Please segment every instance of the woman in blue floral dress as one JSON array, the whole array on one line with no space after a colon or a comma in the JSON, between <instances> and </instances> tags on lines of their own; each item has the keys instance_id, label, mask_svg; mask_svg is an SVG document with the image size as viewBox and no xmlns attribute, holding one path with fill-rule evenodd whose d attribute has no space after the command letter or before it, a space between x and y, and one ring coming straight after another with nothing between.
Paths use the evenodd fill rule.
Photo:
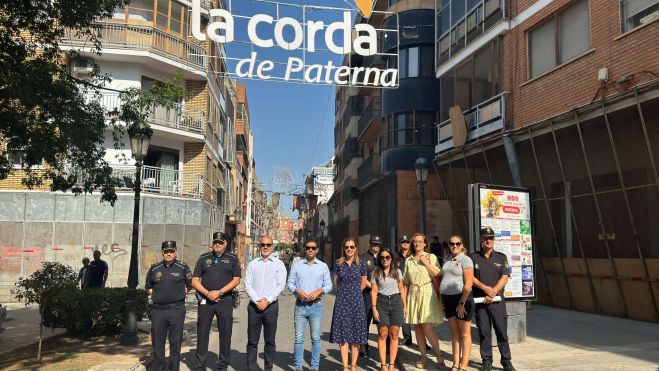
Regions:
<instances>
[{"instance_id":1,"label":"woman in blue floral dress","mask_svg":"<svg viewBox=\"0 0 659 371\"><path fill-rule=\"evenodd\" d=\"M364 303L361 292L366 285L367 273L366 265L362 262L360 263L357 253L358 246L356 238L348 237L342 242L342 257L335 262L334 275L334 286L336 290L336 297L330 333L330 342L340 344L341 357L344 371L349 370L356 371L356 367L360 344L367 344L367 334ZM349 349L351 354L351 367L348 366L348 357Z\"/></svg>"}]
</instances>

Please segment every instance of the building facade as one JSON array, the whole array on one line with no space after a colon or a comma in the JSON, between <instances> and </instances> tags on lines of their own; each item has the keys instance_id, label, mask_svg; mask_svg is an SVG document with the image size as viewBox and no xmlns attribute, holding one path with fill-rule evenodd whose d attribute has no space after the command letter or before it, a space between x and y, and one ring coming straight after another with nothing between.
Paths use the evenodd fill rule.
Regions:
<instances>
[{"instance_id":1,"label":"building facade","mask_svg":"<svg viewBox=\"0 0 659 371\"><path fill-rule=\"evenodd\" d=\"M160 243L167 239L177 240L180 258L191 261L209 248L212 231L230 232L236 253L244 255L244 246L248 238L246 227L248 197L253 167L246 88L223 76L226 66L220 56L227 55L223 45L210 41L200 42L190 36L190 2L175 0L134 0L125 8L116 9L113 18L97 22L102 38L102 55L92 54L85 36L70 30L64 35L61 45L65 52L77 50L81 53L71 61L71 73L82 80L91 73L90 58L112 79L95 99L109 112L121 105L119 92L128 88L149 89L155 82L171 80L175 75L181 75L185 97L170 108L154 106L148 120L153 133L141 176L143 191L140 220L140 276L153 263L160 259ZM74 198L69 194L47 192L48 188L27 190L20 184L21 172L17 170L0 183L2 205L15 207L11 212L0 212L0 229L4 230L0 252L0 300L10 299L8 291L18 277L28 275L44 261L62 261L77 267L83 256L91 257L92 250L101 249L110 267L111 286L125 286L128 269L133 208L132 191L135 167L127 137L123 149L115 150L112 133L109 126L105 136L106 159L114 169L114 175L124 181L118 192L119 199L114 207L99 203L99 197L92 194ZM224 7L222 1L202 1L202 18L208 19L208 9ZM8 156L20 167L20 156L10 152Z\"/></svg>"},{"instance_id":2,"label":"building facade","mask_svg":"<svg viewBox=\"0 0 659 371\"><path fill-rule=\"evenodd\" d=\"M439 121L434 161L442 191L447 195L452 211L452 230L468 237L467 184L478 183L528 187L532 190L539 303L565 308L648 321L659 321L659 250L653 240L658 206L657 150L659 115L659 46L655 40L659 37L659 5L656 1L592 0L518 1L458 1L437 1L436 16L436 76L439 81Z\"/></svg>"}]
</instances>

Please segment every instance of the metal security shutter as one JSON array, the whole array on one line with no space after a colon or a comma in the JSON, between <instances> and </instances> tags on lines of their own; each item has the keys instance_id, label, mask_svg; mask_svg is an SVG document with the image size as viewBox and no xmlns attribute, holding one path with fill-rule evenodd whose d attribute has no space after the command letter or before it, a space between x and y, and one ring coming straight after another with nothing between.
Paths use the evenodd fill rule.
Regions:
<instances>
[{"instance_id":1,"label":"metal security shutter","mask_svg":"<svg viewBox=\"0 0 659 371\"><path fill-rule=\"evenodd\" d=\"M623 17L626 19L632 17L645 10L659 3L659 0L623 0L622 3Z\"/></svg>"},{"instance_id":2,"label":"metal security shutter","mask_svg":"<svg viewBox=\"0 0 659 371\"><path fill-rule=\"evenodd\" d=\"M589 32L588 1L582 0L571 6L559 15L558 29L559 39L559 65L575 57L589 49L590 45L589 40Z\"/></svg>"},{"instance_id":3,"label":"metal security shutter","mask_svg":"<svg viewBox=\"0 0 659 371\"><path fill-rule=\"evenodd\" d=\"M556 66L556 48L554 24L553 20L547 22L529 32L529 55L530 61L529 65L531 78L535 77L547 71Z\"/></svg>"}]
</instances>

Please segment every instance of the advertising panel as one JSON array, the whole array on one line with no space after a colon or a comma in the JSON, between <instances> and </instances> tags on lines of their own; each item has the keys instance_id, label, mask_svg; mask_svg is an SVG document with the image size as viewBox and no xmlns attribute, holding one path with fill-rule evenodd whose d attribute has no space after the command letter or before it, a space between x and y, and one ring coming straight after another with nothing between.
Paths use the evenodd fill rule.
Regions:
<instances>
[{"instance_id":1,"label":"advertising panel","mask_svg":"<svg viewBox=\"0 0 659 371\"><path fill-rule=\"evenodd\" d=\"M506 255L510 272L510 278L504 290L504 296L508 299L526 299L530 300L536 298L536 286L534 270L534 244L530 189L490 185L477 184L470 185L471 213L470 225L472 240L472 248L480 249L478 231L482 228L488 227L493 229L496 235L494 249Z\"/></svg>"}]
</instances>

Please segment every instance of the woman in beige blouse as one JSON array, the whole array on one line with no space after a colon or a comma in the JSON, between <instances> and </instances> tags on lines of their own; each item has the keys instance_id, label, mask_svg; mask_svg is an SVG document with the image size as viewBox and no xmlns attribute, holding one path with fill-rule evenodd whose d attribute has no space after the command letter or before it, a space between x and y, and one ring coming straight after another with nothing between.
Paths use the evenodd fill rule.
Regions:
<instances>
[{"instance_id":1,"label":"woman in beige blouse","mask_svg":"<svg viewBox=\"0 0 659 371\"><path fill-rule=\"evenodd\" d=\"M423 369L427 361L426 344L426 338L437 356L437 369L442 370L448 369L445 365L439 347L439 338L433 329L433 325L440 324L443 320L441 315L439 299L433 286L432 278L439 276L440 270L437 257L429 253L425 234L417 233L412 236L413 250L413 255L406 260L404 282L407 291L408 311L407 322L415 326L416 339L422 358L416 362L416 367Z\"/></svg>"}]
</instances>

